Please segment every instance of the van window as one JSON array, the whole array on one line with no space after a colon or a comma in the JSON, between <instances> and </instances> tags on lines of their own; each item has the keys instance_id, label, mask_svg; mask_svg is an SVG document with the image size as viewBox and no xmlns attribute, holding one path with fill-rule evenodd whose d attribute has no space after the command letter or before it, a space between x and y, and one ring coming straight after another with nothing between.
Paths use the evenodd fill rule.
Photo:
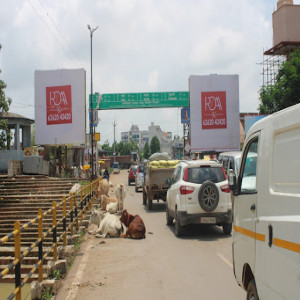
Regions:
<instances>
[{"instance_id":1,"label":"van window","mask_svg":"<svg viewBox=\"0 0 300 300\"><path fill-rule=\"evenodd\" d=\"M229 163L229 162L228 158L224 158L222 164L223 164L223 168L224 168L226 175L228 172L229 165L228 167Z\"/></svg>"},{"instance_id":2,"label":"van window","mask_svg":"<svg viewBox=\"0 0 300 300\"><path fill-rule=\"evenodd\" d=\"M258 138L255 138L250 144L247 150L246 158L243 163L244 163L242 176L241 189L241 193L243 194L256 193L256 180L257 158Z\"/></svg>"},{"instance_id":3,"label":"van window","mask_svg":"<svg viewBox=\"0 0 300 300\"><path fill-rule=\"evenodd\" d=\"M272 160L272 164L274 168L272 173L273 181L273 186L274 192L286 193L291 194L300 194L300 158L299 154L300 144L300 128L295 128L286 131L275 134L274 141L273 155Z\"/></svg>"}]
</instances>

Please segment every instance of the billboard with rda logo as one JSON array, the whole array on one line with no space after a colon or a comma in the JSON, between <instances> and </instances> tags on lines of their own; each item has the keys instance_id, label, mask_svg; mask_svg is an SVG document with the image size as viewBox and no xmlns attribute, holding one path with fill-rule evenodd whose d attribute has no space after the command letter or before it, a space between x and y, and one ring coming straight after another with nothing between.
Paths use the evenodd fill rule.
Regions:
<instances>
[{"instance_id":1,"label":"billboard with rda logo","mask_svg":"<svg viewBox=\"0 0 300 300\"><path fill-rule=\"evenodd\" d=\"M190 104L190 122L191 152L201 152L214 151L218 152L240 150L240 133L239 110L239 80L238 75L211 75L207 76L190 76L189 80Z\"/></svg>"},{"instance_id":2,"label":"billboard with rda logo","mask_svg":"<svg viewBox=\"0 0 300 300\"><path fill-rule=\"evenodd\" d=\"M62 70L35 71L35 143L39 145L63 145L72 144L76 145L85 143L85 69L74 69L70 70L64 69Z\"/></svg>"}]
</instances>

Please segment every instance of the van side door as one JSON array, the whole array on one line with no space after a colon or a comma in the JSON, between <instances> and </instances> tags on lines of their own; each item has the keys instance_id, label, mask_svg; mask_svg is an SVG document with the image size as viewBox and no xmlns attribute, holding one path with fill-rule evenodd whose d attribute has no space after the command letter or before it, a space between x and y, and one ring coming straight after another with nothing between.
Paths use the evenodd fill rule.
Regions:
<instances>
[{"instance_id":1,"label":"van side door","mask_svg":"<svg viewBox=\"0 0 300 300\"><path fill-rule=\"evenodd\" d=\"M259 141L260 133L255 133L245 146L241 162L237 185L238 191L238 195L235 199L234 208L234 221L233 244L233 254L234 270L236 278L240 285L243 285L244 271L249 270L248 265L254 274L255 258L256 236L256 218L257 192L256 183L257 177L256 173L257 167L257 155L259 147Z\"/></svg>"}]
</instances>

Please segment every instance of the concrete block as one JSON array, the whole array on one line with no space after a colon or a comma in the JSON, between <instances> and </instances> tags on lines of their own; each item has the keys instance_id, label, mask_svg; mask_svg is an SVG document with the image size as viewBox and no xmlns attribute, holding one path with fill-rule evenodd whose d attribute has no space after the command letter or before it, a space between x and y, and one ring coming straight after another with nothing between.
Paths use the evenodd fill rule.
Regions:
<instances>
[{"instance_id":1,"label":"concrete block","mask_svg":"<svg viewBox=\"0 0 300 300\"><path fill-rule=\"evenodd\" d=\"M49 278L53 278L56 270L60 271L60 275L68 273L67 272L67 261L65 260L60 260L56 261L50 260L52 261L48 261L47 268L47 277Z\"/></svg>"},{"instance_id":2,"label":"concrete block","mask_svg":"<svg viewBox=\"0 0 300 300\"><path fill-rule=\"evenodd\" d=\"M88 229L84 226L79 226L79 230L78 233L81 234L79 233L84 233L85 234L87 230Z\"/></svg>"},{"instance_id":3,"label":"concrete block","mask_svg":"<svg viewBox=\"0 0 300 300\"><path fill-rule=\"evenodd\" d=\"M80 235L77 234L72 236L67 236L67 243L68 245L72 245L72 244L74 245L76 241L80 238Z\"/></svg>"},{"instance_id":4,"label":"concrete block","mask_svg":"<svg viewBox=\"0 0 300 300\"><path fill-rule=\"evenodd\" d=\"M89 224L89 220L84 220L80 222L80 226L85 226L83 227L88 228Z\"/></svg>"},{"instance_id":5,"label":"concrete block","mask_svg":"<svg viewBox=\"0 0 300 300\"><path fill-rule=\"evenodd\" d=\"M52 293L56 294L61 286L62 286L62 282L61 280L47 279L42 282L42 286L44 290L45 287L45 289L49 288L51 289L52 287Z\"/></svg>"},{"instance_id":6,"label":"concrete block","mask_svg":"<svg viewBox=\"0 0 300 300\"><path fill-rule=\"evenodd\" d=\"M38 300L42 298L42 293L43 289L42 286L42 282L35 281L31 283L30 291L31 293L31 300Z\"/></svg>"},{"instance_id":7,"label":"concrete block","mask_svg":"<svg viewBox=\"0 0 300 300\"><path fill-rule=\"evenodd\" d=\"M41 282L35 281L31 283L31 290L30 288L31 294L31 299L34 300L40 300L42 297L43 291L48 289L50 290L52 294L56 294L61 286L62 286L62 281L60 280L48 279Z\"/></svg>"},{"instance_id":8,"label":"concrete block","mask_svg":"<svg viewBox=\"0 0 300 300\"><path fill-rule=\"evenodd\" d=\"M23 173L23 161L15 160L8 160L8 170L7 170L9 178L10 177L12 177L16 175L22 175Z\"/></svg>"},{"instance_id":9,"label":"concrete block","mask_svg":"<svg viewBox=\"0 0 300 300\"><path fill-rule=\"evenodd\" d=\"M63 247L65 246L60 246L58 250L58 255L59 259L65 259L73 255L75 251L75 249L74 245L66 245L68 246Z\"/></svg>"}]
</instances>

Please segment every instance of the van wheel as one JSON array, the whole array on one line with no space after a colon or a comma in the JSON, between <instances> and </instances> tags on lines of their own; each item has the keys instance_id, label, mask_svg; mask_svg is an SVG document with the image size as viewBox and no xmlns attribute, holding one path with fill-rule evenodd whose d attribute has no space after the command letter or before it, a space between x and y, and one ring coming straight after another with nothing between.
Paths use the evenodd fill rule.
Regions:
<instances>
[{"instance_id":1,"label":"van wheel","mask_svg":"<svg viewBox=\"0 0 300 300\"><path fill-rule=\"evenodd\" d=\"M207 180L201 186L198 196L198 200L201 207L205 212L210 212L214 211L217 207L219 202L219 192L217 187L216 184L211 181Z\"/></svg>"},{"instance_id":2,"label":"van wheel","mask_svg":"<svg viewBox=\"0 0 300 300\"><path fill-rule=\"evenodd\" d=\"M256 288L255 280L253 279L249 282L247 290L247 295L246 299L249 300L257 300L259 299L258 296Z\"/></svg>"},{"instance_id":3,"label":"van wheel","mask_svg":"<svg viewBox=\"0 0 300 300\"><path fill-rule=\"evenodd\" d=\"M222 226L224 235L230 235L232 231L232 223L224 223Z\"/></svg>"},{"instance_id":4,"label":"van wheel","mask_svg":"<svg viewBox=\"0 0 300 300\"><path fill-rule=\"evenodd\" d=\"M183 232L183 228L180 224L178 214L176 210L175 215L175 225L174 232L177 237L178 237L182 236Z\"/></svg>"},{"instance_id":5,"label":"van wheel","mask_svg":"<svg viewBox=\"0 0 300 300\"><path fill-rule=\"evenodd\" d=\"M171 225L173 225L173 217L170 216L168 207L166 204L166 224L170 226Z\"/></svg>"}]
</instances>

